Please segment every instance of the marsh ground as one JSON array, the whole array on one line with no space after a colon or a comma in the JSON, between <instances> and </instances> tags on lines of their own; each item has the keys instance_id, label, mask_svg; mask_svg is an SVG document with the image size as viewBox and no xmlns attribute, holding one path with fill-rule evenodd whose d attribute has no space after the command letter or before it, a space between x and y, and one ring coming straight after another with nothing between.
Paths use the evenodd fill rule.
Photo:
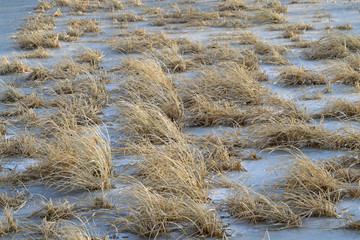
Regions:
<instances>
[{"instance_id":1,"label":"marsh ground","mask_svg":"<svg viewBox=\"0 0 360 240\"><path fill-rule=\"evenodd\" d=\"M85 0L17 1L5 2L0 7L0 53L3 57L0 68L0 168L1 180L0 207L3 213L0 223L0 237L12 239L125 239L158 238L195 239L200 238L259 239L357 239L359 227L359 152L360 18L357 2L343 1L280 1L201 0L147 1Z\"/></svg>"}]
</instances>

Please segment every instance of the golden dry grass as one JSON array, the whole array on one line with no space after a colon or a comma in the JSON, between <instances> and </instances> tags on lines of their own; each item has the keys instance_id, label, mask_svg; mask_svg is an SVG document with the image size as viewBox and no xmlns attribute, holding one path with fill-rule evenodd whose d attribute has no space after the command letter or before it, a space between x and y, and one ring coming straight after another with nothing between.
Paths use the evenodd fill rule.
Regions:
<instances>
[{"instance_id":1,"label":"golden dry grass","mask_svg":"<svg viewBox=\"0 0 360 240\"><path fill-rule=\"evenodd\" d=\"M275 12L275 11L266 9L266 10L259 11L253 18L253 21L256 23L266 23L271 24L269 23L278 24L283 23L287 22L287 21L283 14Z\"/></svg>"},{"instance_id":2,"label":"golden dry grass","mask_svg":"<svg viewBox=\"0 0 360 240\"><path fill-rule=\"evenodd\" d=\"M160 62L166 72L170 71L171 72L184 72L187 70L187 66L189 63L189 61L187 61L178 53L177 48L173 47L174 48L162 48L161 50L157 49L153 49L147 52L146 55L152 56Z\"/></svg>"},{"instance_id":3,"label":"golden dry grass","mask_svg":"<svg viewBox=\"0 0 360 240\"><path fill-rule=\"evenodd\" d=\"M299 67L294 66L292 67L291 67L280 69L280 73L277 77L277 83L284 86L308 85L323 85L328 83L327 78L323 75L311 72L310 70L303 67L297 68Z\"/></svg>"},{"instance_id":4,"label":"golden dry grass","mask_svg":"<svg viewBox=\"0 0 360 240\"><path fill-rule=\"evenodd\" d=\"M152 142L159 143L165 142L171 140L177 140L182 134L180 130L178 125L171 121L163 111L158 107L152 104L139 101L135 103L122 102L120 108L121 113L123 116L123 127L122 131L129 137L135 140L148 139Z\"/></svg>"},{"instance_id":5,"label":"golden dry grass","mask_svg":"<svg viewBox=\"0 0 360 240\"><path fill-rule=\"evenodd\" d=\"M226 0L222 1L219 2L221 2L217 7L218 10L221 11L234 11L247 9L248 7L243 0Z\"/></svg>"},{"instance_id":6,"label":"golden dry grass","mask_svg":"<svg viewBox=\"0 0 360 240\"><path fill-rule=\"evenodd\" d=\"M14 138L1 139L0 142L0 156L4 157L5 156L18 156L33 157L37 157L40 153L41 155L42 150L40 145L42 142L39 138L35 137L28 132L24 132L20 134L17 134Z\"/></svg>"},{"instance_id":7,"label":"golden dry grass","mask_svg":"<svg viewBox=\"0 0 360 240\"><path fill-rule=\"evenodd\" d=\"M31 198L31 196L28 192L24 190L20 191L16 190L14 190L10 192L4 192L0 193L0 206L4 208L8 207L9 208L14 208L19 209L26 205L27 201Z\"/></svg>"},{"instance_id":8,"label":"golden dry grass","mask_svg":"<svg viewBox=\"0 0 360 240\"><path fill-rule=\"evenodd\" d=\"M42 47L45 48L58 48L60 47L59 40L59 35L57 34L45 31L25 31L18 33L16 37L16 41L21 49L33 49Z\"/></svg>"},{"instance_id":9,"label":"golden dry grass","mask_svg":"<svg viewBox=\"0 0 360 240\"><path fill-rule=\"evenodd\" d=\"M52 221L62 219L66 219L75 217L76 214L74 212L75 205L69 203L66 199L63 203L59 200L55 205L52 200L53 199L51 199L47 201L45 200L41 203L42 207L38 210L34 211L30 216L31 217L39 217L48 221Z\"/></svg>"},{"instance_id":10,"label":"golden dry grass","mask_svg":"<svg viewBox=\"0 0 360 240\"><path fill-rule=\"evenodd\" d=\"M56 28L55 25L55 21L53 17L49 15L42 14L38 14L27 18L25 24L21 26L21 30L30 32L33 31L48 30L52 30Z\"/></svg>"},{"instance_id":11,"label":"golden dry grass","mask_svg":"<svg viewBox=\"0 0 360 240\"><path fill-rule=\"evenodd\" d=\"M115 14L117 15L112 15L112 20L115 22L133 22L144 21L144 17L143 17L131 12L124 12L126 13Z\"/></svg>"},{"instance_id":12,"label":"golden dry grass","mask_svg":"<svg viewBox=\"0 0 360 240\"><path fill-rule=\"evenodd\" d=\"M329 69L330 73L332 73L332 80L335 82L347 84L352 85L356 85L360 80L360 57L356 55L350 55L343 60L334 62L333 64L334 66Z\"/></svg>"},{"instance_id":13,"label":"golden dry grass","mask_svg":"<svg viewBox=\"0 0 360 240\"><path fill-rule=\"evenodd\" d=\"M21 58L36 58L43 59L53 57L53 56L48 53L48 51L41 47L38 48L32 51L22 53Z\"/></svg>"},{"instance_id":14,"label":"golden dry grass","mask_svg":"<svg viewBox=\"0 0 360 240\"><path fill-rule=\"evenodd\" d=\"M316 125L311 125L305 121L292 118L286 118L274 119L269 122L252 126L252 132L256 145L261 148L282 147L295 147L299 148L306 147L314 147L328 149L358 149L359 147L357 139L359 134L350 127L346 127L333 131L324 129L323 123Z\"/></svg>"},{"instance_id":15,"label":"golden dry grass","mask_svg":"<svg viewBox=\"0 0 360 240\"><path fill-rule=\"evenodd\" d=\"M336 117L343 118L358 119L360 116L360 103L358 102L352 102L341 99L337 99L337 100L330 101L325 107L321 113L323 116L328 117Z\"/></svg>"},{"instance_id":16,"label":"golden dry grass","mask_svg":"<svg viewBox=\"0 0 360 240\"><path fill-rule=\"evenodd\" d=\"M86 33L98 33L102 31L100 26L100 21L99 21L94 18L84 18L80 19L70 19L67 24L71 29L80 30Z\"/></svg>"},{"instance_id":17,"label":"golden dry grass","mask_svg":"<svg viewBox=\"0 0 360 240\"><path fill-rule=\"evenodd\" d=\"M179 122L183 118L184 110L182 101L178 95L173 81L171 78L167 77L158 61L151 59L130 59L132 58L123 61L123 70L127 73L131 75L124 83L127 94L126 98L136 103L139 100L152 104L158 107L173 121Z\"/></svg>"},{"instance_id":18,"label":"golden dry grass","mask_svg":"<svg viewBox=\"0 0 360 240\"><path fill-rule=\"evenodd\" d=\"M202 11L198 10L190 7L188 8L181 9L177 7L175 10L175 12L166 14L163 16L166 21L166 23L173 24L186 24L186 26L209 26L213 24L215 22L220 19L220 17L218 13L214 11L208 11L210 12Z\"/></svg>"},{"instance_id":19,"label":"golden dry grass","mask_svg":"<svg viewBox=\"0 0 360 240\"><path fill-rule=\"evenodd\" d=\"M51 71L50 70L45 68L41 66L39 67L35 67L31 69L31 73L27 76L26 80L30 81L34 81L39 83L40 82L45 82L53 80L54 78Z\"/></svg>"},{"instance_id":20,"label":"golden dry grass","mask_svg":"<svg viewBox=\"0 0 360 240\"><path fill-rule=\"evenodd\" d=\"M320 39L311 43L309 48L303 52L305 58L309 60L331 59L332 58L343 58L347 56L352 52L360 49L360 40L359 36L355 35L347 35L331 35L323 37Z\"/></svg>"},{"instance_id":21,"label":"golden dry grass","mask_svg":"<svg viewBox=\"0 0 360 240\"><path fill-rule=\"evenodd\" d=\"M139 35L133 35L128 37L122 38L120 38L112 44L112 49L118 52L123 53L141 53L147 50L154 48L173 47L176 42L168 37L164 32L159 32L161 33L147 34L147 33Z\"/></svg>"},{"instance_id":22,"label":"golden dry grass","mask_svg":"<svg viewBox=\"0 0 360 240\"><path fill-rule=\"evenodd\" d=\"M92 65L97 65L102 62L102 58L103 59L105 55L101 51L95 50L88 48L84 48L78 55L76 59L76 61L80 62L81 63L88 63Z\"/></svg>"},{"instance_id":23,"label":"golden dry grass","mask_svg":"<svg viewBox=\"0 0 360 240\"><path fill-rule=\"evenodd\" d=\"M14 219L13 212L11 208L5 208L2 215L0 222L0 236L3 236L12 233L16 232L18 230L18 226L16 220Z\"/></svg>"},{"instance_id":24,"label":"golden dry grass","mask_svg":"<svg viewBox=\"0 0 360 240\"><path fill-rule=\"evenodd\" d=\"M282 5L282 3L280 1L276 0L271 0L273 1L268 2L266 6L266 8L271 9L273 11L277 13L287 13L288 11L288 7L284 5Z\"/></svg>"},{"instance_id":25,"label":"golden dry grass","mask_svg":"<svg viewBox=\"0 0 360 240\"><path fill-rule=\"evenodd\" d=\"M276 202L272 200L268 197L262 194L256 192L248 188L242 184L237 184L233 187L233 191L227 200L227 207L229 212L233 217L238 218L245 221L253 223L266 222L277 225L280 224L286 227L296 227L301 225L301 220L300 215L294 213L290 207L285 203L280 202Z\"/></svg>"},{"instance_id":26,"label":"golden dry grass","mask_svg":"<svg viewBox=\"0 0 360 240\"><path fill-rule=\"evenodd\" d=\"M69 129L62 129L55 134L55 139L47 145L46 150L47 154L41 160L38 164L32 167L29 171L36 171L48 185L54 187L59 191L68 192L76 190L103 190L111 187L112 171L110 141L107 136L99 127L85 127L73 130Z\"/></svg>"},{"instance_id":27,"label":"golden dry grass","mask_svg":"<svg viewBox=\"0 0 360 240\"><path fill-rule=\"evenodd\" d=\"M232 63L233 62L237 63L245 68L250 71L257 70L259 69L259 58L255 55L254 51L247 49L241 49L229 47L228 45L222 45L219 43L213 46L209 46L207 51L199 54L194 54L191 60L193 64L202 65L213 65L226 62Z\"/></svg>"},{"instance_id":28,"label":"golden dry grass","mask_svg":"<svg viewBox=\"0 0 360 240\"><path fill-rule=\"evenodd\" d=\"M181 90L182 97L186 106L192 104L193 100L193 96L200 95L207 97L207 98L215 101L220 100L227 100L227 101L243 105L250 104L259 104L264 103L265 99L269 97L269 93L268 89L262 87L244 67L236 63L229 63L221 64L214 68L209 68L204 70L195 81L191 80L187 81L183 81L182 85L178 88Z\"/></svg>"},{"instance_id":29,"label":"golden dry grass","mask_svg":"<svg viewBox=\"0 0 360 240\"><path fill-rule=\"evenodd\" d=\"M12 60L11 62L5 57L3 57L1 61L0 68L0 75L4 75L14 73L23 73L28 72L31 70L26 66L20 61L16 59Z\"/></svg>"}]
</instances>

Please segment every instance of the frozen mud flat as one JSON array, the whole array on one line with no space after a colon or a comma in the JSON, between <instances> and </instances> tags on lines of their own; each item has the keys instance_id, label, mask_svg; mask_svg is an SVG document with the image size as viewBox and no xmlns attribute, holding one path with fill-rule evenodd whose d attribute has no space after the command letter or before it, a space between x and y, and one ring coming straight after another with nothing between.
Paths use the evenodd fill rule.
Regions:
<instances>
[{"instance_id":1,"label":"frozen mud flat","mask_svg":"<svg viewBox=\"0 0 360 240\"><path fill-rule=\"evenodd\" d=\"M20 59L31 71L23 73L10 73L1 76L0 95L1 126L5 126L6 132L1 134L0 169L4 182L1 189L2 193L24 192L22 204L15 206L0 205L5 214L11 208L18 229L6 228L6 217L0 224L1 238L7 239L91 239L90 236L107 239L142 239L141 234L147 237L186 239L226 237L232 239L359 239L358 230L342 228L351 220L356 221L360 217L358 196L350 198L348 194L333 202L336 209L335 217L313 216L302 212L300 227L266 221L246 222L252 217L238 218L229 213L228 197L238 190L237 185L245 186L272 199L274 194L282 194L282 189L269 192L272 187L286 176L293 161L292 155L300 150L310 161L319 162L325 174L334 174L320 163L357 152L359 109L359 85L337 81L332 70L343 58L329 58L310 61L303 56L307 49L296 47L328 36L345 34L358 37L360 29L360 16L355 3L344 2L280 1L289 11L282 13L287 22L277 24L259 20L269 8L276 8L268 2L244 2L249 7L242 10L238 1L144 1L142 5L136 1L122 2L124 9L117 9L112 1L88 1L93 4L81 13L74 5L53 7L43 13L51 16L60 8L63 15L55 18L56 28L50 30L60 36L75 37L74 41L60 41L60 48L45 48L51 57L42 59L26 58ZM147 162L157 151L152 148L175 145L183 140L194 152L194 161L204 158L206 172L203 181L207 200L192 199L188 200L209 216L217 219L208 223L221 222L222 236L218 236L186 208L184 219L178 216L169 221L167 236L163 234L146 236L131 219L132 210L139 213L144 208L139 199L130 194L141 182L147 189L168 197L170 186L156 188L159 180L141 168L141 162ZM81 184L82 178L74 184L66 182L67 175L61 176L60 169L41 164L48 161L52 148L67 147L66 142L57 142L56 135L70 141L78 133L70 131L67 136L52 132L51 120L60 125L62 120L56 113L60 110L75 112L74 116L66 115L67 123L59 129L80 125L79 129L97 126L111 147L111 186L94 189L76 189L67 193L68 188ZM144 56L159 62L165 77L171 79L176 93L183 102L184 118L172 115L169 125L176 122L185 137L171 136L173 128L168 128L166 134L157 136L156 127L150 128L149 134L131 128L131 122L141 125L124 112L124 102L132 102L131 111L137 108L139 99L130 94L130 81L142 76L127 60L140 59ZM224 53L233 49L254 51L260 70L246 70L242 74L254 74L263 70L268 77L268 81L256 81L262 89L268 89L275 99L257 106L241 103L241 96L234 95L234 102L212 94L206 82L197 89L187 87L188 82L198 83L211 77L207 71L212 68L220 70L232 61L239 61L236 56ZM25 23L24 17L35 16L34 8L39 1L11 1L0 5L0 54L12 60L14 56L34 52L30 49L20 49L14 38L19 26ZM33 82L28 79L35 67L54 70L59 62L73 59L74 66L79 62L78 58L85 48L96 50L104 55L99 63L89 67L74 76L54 77L45 81L42 76ZM254 117L241 123L238 111L232 115L226 111L214 116L213 122L206 117L213 113L210 109L192 108L188 93L197 94L215 105L225 102L249 113L260 114L255 107L273 110L265 113L270 116L260 120ZM280 84L279 73L293 65L326 77L326 83L288 86ZM290 132L286 127L293 112L279 106L292 101L309 118L303 122L311 131ZM100 30L82 34L70 36L69 23L73 19L93 19L99 22ZM20 96L11 102L5 99L9 86L30 97L33 92L41 99L39 106L35 107ZM283 36L284 29L275 30L270 27L300 23L308 24L316 28L294 31L292 40ZM338 98L356 106L347 112L343 109L328 113L323 110ZM89 99L69 104L65 100L79 94L94 95L97 101L94 108L87 108ZM163 58L172 55L163 49L185 48L178 40L185 37L193 44L190 50L174 51L180 59ZM222 165L223 155L216 155L219 151L235 162L241 161L245 172ZM66 210L64 215L53 217L47 207L50 200L56 205L61 202ZM279 127L278 122L283 124L286 137L282 138L281 131L277 136L263 137L258 133L264 127L263 133L275 131L271 126ZM145 42L136 42L139 36L159 35L161 30L168 38L162 44L148 38ZM342 137L343 129L351 129L353 136L340 141L333 148L331 135ZM270 55L257 50L256 42L270 43ZM287 48L286 53L281 54L287 63L278 63L280 57L273 52L279 45ZM241 43L241 38L248 31L258 37L245 44ZM19 181L11 181L6 177L28 172L32 168L31 176L24 175ZM80 84L89 80L97 82L96 91ZM44 170L44 166L59 170L59 176L54 177ZM221 13L219 5L230 2L229 10ZM104 199L112 206L96 205L96 199ZM128 21L113 17L129 12ZM212 163L205 162L215 155L215 170L211 169ZM160 227L161 223L147 226L149 232ZM229 152L234 149L240 151L242 155L233 157ZM352 30L336 29L351 23ZM177 202L182 198L177 196L178 192L170 190ZM355 189L359 187L358 180L348 185ZM35 138L30 141L20 137L27 134ZM129 208L128 203L139 203L136 209ZM242 202L244 212L251 207ZM141 92L139 98L152 97ZM216 144L225 146L225 150L217 149ZM184 151L174 148L169 154ZM172 87L166 86L162 91L172 91ZM358 49L348 54L358 56ZM206 142L220 137L220 142ZM132 21L133 14L142 18ZM117 51L115 43L120 43L121 49ZM158 56L155 48L164 50ZM360 175L355 166L355 179ZM81 154L74 153L73 158L80 158ZM79 166L79 174L87 169ZM64 181L64 185L58 186L56 181ZM302 118L297 111L294 119ZM270 145L275 138L279 144ZM301 207L294 205L294 213ZM211 49L220 51L216 54L212 54ZM311 135L319 129L319 135ZM215 14L207 17L203 13ZM64 230L73 234L65 235ZM244 19L242 11L248 15ZM358 72L356 83L360 81ZM221 77L228 76L225 71ZM103 177L95 172L94 176ZM99 81L105 85L97 85Z\"/></svg>"}]
</instances>

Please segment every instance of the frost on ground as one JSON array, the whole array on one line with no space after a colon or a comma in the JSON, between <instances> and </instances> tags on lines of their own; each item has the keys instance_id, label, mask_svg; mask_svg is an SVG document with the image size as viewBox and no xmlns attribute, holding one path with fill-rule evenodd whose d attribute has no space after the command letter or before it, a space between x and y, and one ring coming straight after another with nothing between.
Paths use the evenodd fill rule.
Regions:
<instances>
[{"instance_id":1,"label":"frost on ground","mask_svg":"<svg viewBox=\"0 0 360 240\"><path fill-rule=\"evenodd\" d=\"M0 238L5 239L140 239L144 238L175 239L227 238L232 239L330 239L357 239L359 229L360 165L359 146L360 86L360 20L357 2L299 0L283 1L201 0L142 1L138 0L62 0L18 1L7 2L0 7L0 57Z\"/></svg>"}]
</instances>

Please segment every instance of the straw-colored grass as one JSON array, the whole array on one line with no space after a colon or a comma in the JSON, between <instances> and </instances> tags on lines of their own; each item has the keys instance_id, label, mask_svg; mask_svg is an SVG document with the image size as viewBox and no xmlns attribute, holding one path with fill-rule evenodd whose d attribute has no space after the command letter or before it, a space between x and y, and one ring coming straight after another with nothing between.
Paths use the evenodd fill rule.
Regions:
<instances>
[{"instance_id":1,"label":"straw-colored grass","mask_svg":"<svg viewBox=\"0 0 360 240\"><path fill-rule=\"evenodd\" d=\"M150 50L150 51L146 54L152 56L162 63L161 64L163 67L165 71L178 72L185 72L187 68L188 63L182 56L178 54L177 48L172 47L174 48L162 48L161 50L157 49Z\"/></svg>"},{"instance_id":2,"label":"straw-colored grass","mask_svg":"<svg viewBox=\"0 0 360 240\"><path fill-rule=\"evenodd\" d=\"M327 83L328 83L327 79L325 76L315 73L311 72L310 70L303 67L297 68L299 67L294 66L292 67L291 67L280 69L280 73L277 77L277 83L284 86L288 86L307 85L323 85Z\"/></svg>"},{"instance_id":3,"label":"straw-colored grass","mask_svg":"<svg viewBox=\"0 0 360 240\"><path fill-rule=\"evenodd\" d=\"M0 75L5 75L13 73L23 73L28 72L31 70L26 66L20 61L16 59L12 60L11 62L5 57L3 57L1 61L0 68Z\"/></svg>"},{"instance_id":4,"label":"straw-colored grass","mask_svg":"<svg viewBox=\"0 0 360 240\"><path fill-rule=\"evenodd\" d=\"M173 24L185 24L188 26L207 26L211 25L215 22L220 19L219 13L214 11L200 11L196 9L189 7L191 8L179 9L181 8L176 8L175 12L166 14L162 17L164 17L166 21L166 23Z\"/></svg>"},{"instance_id":5,"label":"straw-colored grass","mask_svg":"<svg viewBox=\"0 0 360 240\"><path fill-rule=\"evenodd\" d=\"M130 12L123 12L125 13L115 14L117 15L112 15L112 20L116 22L133 22L144 21L144 17L140 16L137 15L137 14Z\"/></svg>"},{"instance_id":6,"label":"straw-colored grass","mask_svg":"<svg viewBox=\"0 0 360 240\"><path fill-rule=\"evenodd\" d=\"M221 2L217 7L219 11L231 11L244 10L248 8L248 7L243 0L223 0L225 1L221 1Z\"/></svg>"},{"instance_id":7,"label":"straw-colored grass","mask_svg":"<svg viewBox=\"0 0 360 240\"><path fill-rule=\"evenodd\" d=\"M256 23L269 23L278 24L287 22L287 21L283 14L275 12L275 11L265 9L267 10L260 11L253 17L253 21Z\"/></svg>"},{"instance_id":8,"label":"straw-colored grass","mask_svg":"<svg viewBox=\"0 0 360 240\"><path fill-rule=\"evenodd\" d=\"M155 191L151 190L138 182L133 189L128 194L132 201L127 201L128 205L126 209L130 213L124 218L120 218L116 223L121 225L121 229L130 231L143 237L150 238L156 238L162 235L167 236L175 230L179 230L185 233L195 233L201 236L224 238L226 236L224 226L214 209L208 209L204 204L197 202L186 196L181 197L169 196L164 196Z\"/></svg>"},{"instance_id":9,"label":"straw-colored grass","mask_svg":"<svg viewBox=\"0 0 360 240\"><path fill-rule=\"evenodd\" d=\"M60 8L58 8L53 14L52 16L55 17L59 17L63 16L63 14Z\"/></svg>"},{"instance_id":10,"label":"straw-colored grass","mask_svg":"<svg viewBox=\"0 0 360 240\"><path fill-rule=\"evenodd\" d=\"M18 228L18 226L16 220L14 219L13 212L11 208L5 208L2 215L0 222L0 236L3 236L12 233L17 232Z\"/></svg>"},{"instance_id":11,"label":"straw-colored grass","mask_svg":"<svg viewBox=\"0 0 360 240\"><path fill-rule=\"evenodd\" d=\"M111 187L112 171L110 141L107 135L98 127L84 127L76 130L66 129L62 129L55 134L55 139L46 147L47 155L43 157L39 163L33 167L32 171L37 171L48 185L54 187L59 191L68 192L76 190L103 190Z\"/></svg>"},{"instance_id":12,"label":"straw-colored grass","mask_svg":"<svg viewBox=\"0 0 360 240\"><path fill-rule=\"evenodd\" d=\"M356 35L329 35L311 43L310 48L304 51L304 57L309 60L329 59L334 58L343 58L347 56L352 52L360 50L360 37Z\"/></svg>"},{"instance_id":13,"label":"straw-colored grass","mask_svg":"<svg viewBox=\"0 0 360 240\"><path fill-rule=\"evenodd\" d=\"M360 102L352 102L345 100L341 99L337 99L337 100L330 101L325 107L321 114L322 115L326 117L336 117L343 118L358 119L360 116Z\"/></svg>"},{"instance_id":14,"label":"straw-colored grass","mask_svg":"<svg viewBox=\"0 0 360 240\"><path fill-rule=\"evenodd\" d=\"M194 54L191 60L194 64L205 65L214 65L219 63L228 62L230 63L233 62L237 63L243 67L251 71L259 69L259 58L255 55L254 51L247 49L241 49L230 47L227 45L216 44L216 45L208 47L208 50L203 53L198 54Z\"/></svg>"},{"instance_id":15,"label":"straw-colored grass","mask_svg":"<svg viewBox=\"0 0 360 240\"><path fill-rule=\"evenodd\" d=\"M48 51L41 47L38 48L32 51L22 53L21 58L36 58L43 59L53 57L53 56L48 53Z\"/></svg>"},{"instance_id":16,"label":"straw-colored grass","mask_svg":"<svg viewBox=\"0 0 360 240\"><path fill-rule=\"evenodd\" d=\"M53 33L45 31L35 31L35 32L24 31L17 34L16 39L16 41L21 49L33 49L42 47L45 48L58 48L60 47L58 34Z\"/></svg>"},{"instance_id":17,"label":"straw-colored grass","mask_svg":"<svg viewBox=\"0 0 360 240\"><path fill-rule=\"evenodd\" d=\"M20 29L24 31L31 31L48 30L52 30L56 28L55 25L55 21L53 17L49 15L42 14L38 14L27 18L25 24L21 26L21 28Z\"/></svg>"},{"instance_id":18,"label":"straw-colored grass","mask_svg":"<svg viewBox=\"0 0 360 240\"><path fill-rule=\"evenodd\" d=\"M333 67L329 69L332 74L333 81L335 82L347 84L351 85L355 85L360 82L360 57L356 55L350 55L343 60L334 62L334 66Z\"/></svg>"},{"instance_id":19,"label":"straw-colored grass","mask_svg":"<svg viewBox=\"0 0 360 240\"><path fill-rule=\"evenodd\" d=\"M74 208L75 208L75 204L70 204L66 199L63 203L59 200L55 205L52 200L51 198L50 200L47 201L43 200L42 204L41 202L42 207L38 210L34 211L30 216L31 217L39 217L48 221L52 221L62 219L66 219L70 218L75 217Z\"/></svg>"},{"instance_id":20,"label":"straw-colored grass","mask_svg":"<svg viewBox=\"0 0 360 240\"><path fill-rule=\"evenodd\" d=\"M358 136L359 138L357 131L350 127L341 128L335 131L332 131L324 129L323 123L316 125L311 125L303 120L299 120L294 118L284 118L280 119L274 119L270 122L252 126L252 133L257 146L261 148L276 147L295 147L299 148L304 147L314 147L328 149L359 149Z\"/></svg>"},{"instance_id":21,"label":"straw-colored grass","mask_svg":"<svg viewBox=\"0 0 360 240\"><path fill-rule=\"evenodd\" d=\"M152 142L159 143L166 142L170 140L177 141L178 137L183 137L178 125L171 121L162 110L158 107L152 104L139 101L135 103L131 103L123 102L121 104L120 110L123 117L123 127L122 131L129 137L136 140L148 139Z\"/></svg>"},{"instance_id":22,"label":"straw-colored grass","mask_svg":"<svg viewBox=\"0 0 360 240\"><path fill-rule=\"evenodd\" d=\"M41 82L47 82L53 80L54 78L51 71L50 70L45 68L41 66L39 67L35 67L31 69L33 71L27 76L26 80L30 81Z\"/></svg>"},{"instance_id":23,"label":"straw-colored grass","mask_svg":"<svg viewBox=\"0 0 360 240\"><path fill-rule=\"evenodd\" d=\"M176 91L173 80L166 76L159 62L151 59L147 59L139 60L131 58L123 61L123 68L126 73L133 75L125 81L124 86L127 92L127 98L134 102L139 100L150 103L158 107L173 121L182 121L184 111L182 102Z\"/></svg>"},{"instance_id":24,"label":"straw-colored grass","mask_svg":"<svg viewBox=\"0 0 360 240\"><path fill-rule=\"evenodd\" d=\"M14 190L10 192L4 192L0 193L0 207L6 208L7 207L19 209L25 206L27 202L31 197L31 196L28 192L24 190L20 191L16 190Z\"/></svg>"},{"instance_id":25,"label":"straw-colored grass","mask_svg":"<svg viewBox=\"0 0 360 240\"><path fill-rule=\"evenodd\" d=\"M5 156L19 156L32 157L36 157L42 152L40 144L42 142L39 138L35 137L28 132L23 132L25 133L18 134L14 137L13 138L1 139L0 142L0 156L4 157Z\"/></svg>"},{"instance_id":26,"label":"straw-colored grass","mask_svg":"<svg viewBox=\"0 0 360 240\"><path fill-rule=\"evenodd\" d=\"M288 11L288 7L284 5L283 6L279 0L271 0L273 1L268 2L266 6L266 8L271 9L273 11L277 13L287 13Z\"/></svg>"},{"instance_id":27,"label":"straw-colored grass","mask_svg":"<svg viewBox=\"0 0 360 240\"><path fill-rule=\"evenodd\" d=\"M301 219L299 215L293 212L289 206L285 203L279 203L272 200L268 197L262 194L256 192L252 190L241 184L238 184L232 187L234 187L232 194L228 197L227 201L227 205L229 213L234 217L251 223L255 223L266 222L277 225L280 224L286 227L296 227L301 225Z\"/></svg>"},{"instance_id":28,"label":"straw-colored grass","mask_svg":"<svg viewBox=\"0 0 360 240\"><path fill-rule=\"evenodd\" d=\"M80 30L86 33L98 33L102 31L100 26L100 21L98 21L94 18L85 18L81 19L70 19L67 24L70 28Z\"/></svg>"},{"instance_id":29,"label":"straw-colored grass","mask_svg":"<svg viewBox=\"0 0 360 240\"><path fill-rule=\"evenodd\" d=\"M203 71L196 80L183 81L182 85L180 88L182 96L186 106L192 104L193 100L193 96L198 95L204 96L214 101L224 100L242 105L251 104L262 104L269 97L269 93L268 89L262 87L243 66L235 63L225 63L213 68L209 68Z\"/></svg>"},{"instance_id":30,"label":"straw-colored grass","mask_svg":"<svg viewBox=\"0 0 360 240\"><path fill-rule=\"evenodd\" d=\"M88 63L92 65L97 65L102 62L102 60L104 57L105 56L101 51L95 50L88 48L84 48L79 54L75 60L81 63Z\"/></svg>"},{"instance_id":31,"label":"straw-colored grass","mask_svg":"<svg viewBox=\"0 0 360 240\"><path fill-rule=\"evenodd\" d=\"M147 34L147 33L140 35L133 35L128 37L122 38L120 38L112 44L112 49L121 53L141 53L153 48L157 48L170 47L174 46L174 44L176 44L175 40L170 39L164 32L159 32L161 33Z\"/></svg>"},{"instance_id":32,"label":"straw-colored grass","mask_svg":"<svg viewBox=\"0 0 360 240\"><path fill-rule=\"evenodd\" d=\"M40 11L41 12L51 9L53 7L51 2L45 0L41 0L35 8L34 6L34 10Z\"/></svg>"}]
</instances>

